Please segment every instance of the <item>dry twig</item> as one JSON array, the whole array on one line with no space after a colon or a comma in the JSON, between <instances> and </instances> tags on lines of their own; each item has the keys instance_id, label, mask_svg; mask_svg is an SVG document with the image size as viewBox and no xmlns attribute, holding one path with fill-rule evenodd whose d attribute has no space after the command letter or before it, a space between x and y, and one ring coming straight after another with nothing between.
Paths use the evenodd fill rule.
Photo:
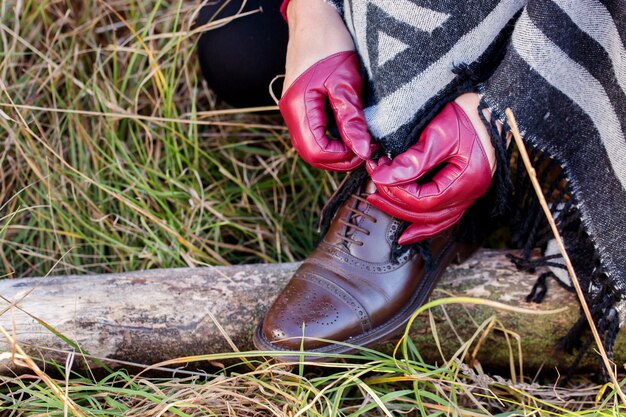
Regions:
<instances>
[{"instance_id":1,"label":"dry twig","mask_svg":"<svg viewBox=\"0 0 626 417\"><path fill-rule=\"evenodd\" d=\"M624 406L626 406L626 398L620 386L612 365L607 355L599 334L592 317L572 264L554 220L542 191L541 187L537 179L536 172L531 163L511 109L507 108L505 112L512 133L530 179L553 233L579 300L590 327L606 369L617 393Z\"/></svg>"}]
</instances>

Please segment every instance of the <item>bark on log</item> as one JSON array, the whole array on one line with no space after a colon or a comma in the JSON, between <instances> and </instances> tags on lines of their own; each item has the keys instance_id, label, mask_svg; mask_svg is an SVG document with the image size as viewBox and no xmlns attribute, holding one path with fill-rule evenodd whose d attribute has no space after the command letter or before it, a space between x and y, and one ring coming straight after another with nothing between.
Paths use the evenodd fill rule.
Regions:
<instances>
[{"instance_id":1,"label":"bark on log","mask_svg":"<svg viewBox=\"0 0 626 417\"><path fill-rule=\"evenodd\" d=\"M252 350L251 335L256 324L278 292L286 283L298 263L152 270L118 274L18 279L0 281L0 295L4 297L0 326L15 334L17 341L33 355L65 362L65 355L48 349L71 350L68 344L35 319L39 319L79 345L83 350L97 357L151 364L177 357L233 351L213 320L218 321L240 350ZM573 359L573 355L554 354L553 349L559 337L565 334L578 315L578 307L573 295L552 284L543 304L526 303L524 299L536 280L536 276L518 272L511 264L504 251L481 250L462 265L450 267L432 296L439 297L449 294L485 298L534 310L549 310L569 305L567 312L554 315L534 316L497 311L485 306L452 305L431 310L432 319L427 312L417 319L411 330L412 337L425 361L442 363L442 357L434 341L430 323L434 321L443 355L449 359L464 341L475 335L477 327L494 315L504 327L520 336L525 370L557 367L565 370ZM482 342L477 359L484 368L501 368L510 366L510 352L504 333L495 331ZM624 337L620 337L616 346L616 359L622 361L626 356ZM583 363L583 369L595 368L598 363L592 352ZM390 352L394 344L386 343L380 350ZM11 365L4 359L1 366L5 373ZM0 349L11 349L3 338ZM98 366L92 360L88 360L91 366ZM19 308L9 307L16 302Z\"/></svg>"}]
</instances>

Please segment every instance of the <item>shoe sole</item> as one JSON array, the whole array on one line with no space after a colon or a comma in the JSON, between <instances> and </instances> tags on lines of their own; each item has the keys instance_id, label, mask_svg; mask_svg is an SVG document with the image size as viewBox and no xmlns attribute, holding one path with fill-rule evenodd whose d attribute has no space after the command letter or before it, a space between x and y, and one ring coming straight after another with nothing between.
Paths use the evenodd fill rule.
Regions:
<instances>
[{"instance_id":1,"label":"shoe sole","mask_svg":"<svg viewBox=\"0 0 626 417\"><path fill-rule=\"evenodd\" d=\"M345 354L352 353L358 350L356 346L368 347L389 340L403 330L413 313L423 305L429 297L439 279L450 263L461 263L475 252L467 246L450 240L441 251L438 257L433 261L438 267L434 269L423 278L415 292L415 296L411 300L402 310L386 322L374 328L367 332L340 342L349 344L354 346L349 346L338 344L331 344L313 349L309 349L297 355L274 356L275 359L281 362L298 362L301 358L305 361L310 362L328 361L330 358L318 354ZM258 350L278 352L285 351L294 352L291 350L281 348L267 339L262 333L263 319L254 331L253 342ZM307 353L316 353L316 356L308 356Z\"/></svg>"}]
</instances>

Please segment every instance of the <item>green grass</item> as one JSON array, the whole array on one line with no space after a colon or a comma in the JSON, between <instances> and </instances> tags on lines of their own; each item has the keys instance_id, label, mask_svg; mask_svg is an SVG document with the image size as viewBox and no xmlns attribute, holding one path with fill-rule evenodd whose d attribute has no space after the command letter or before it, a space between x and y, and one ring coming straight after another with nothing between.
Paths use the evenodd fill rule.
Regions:
<instances>
[{"instance_id":1,"label":"green grass","mask_svg":"<svg viewBox=\"0 0 626 417\"><path fill-rule=\"evenodd\" d=\"M73 362L64 365L47 364L47 369L59 376L45 384L38 378L7 378L0 386L0 412L14 412L18 415L39 415L62 416L66 409L75 415L104 416L120 415L139 416L165 415L172 416L301 416L492 416L536 415L555 416L619 416L622 409L615 406L616 396L610 387L600 387L586 384L568 388L532 383L515 383L471 369L454 357L442 367L422 363L414 345L408 341L405 354L395 358L365 349L357 355L338 356L336 362L322 362L311 368L298 363L278 364L266 361L272 354L257 352L218 354L183 358L158 365L162 371L169 368L175 377L150 377L149 372L133 373L123 370L112 371L102 377L89 376L88 372L72 371ZM216 366L211 374L175 370L180 364L193 365L208 362ZM60 388L57 395L48 386L53 384Z\"/></svg>"},{"instance_id":2,"label":"green grass","mask_svg":"<svg viewBox=\"0 0 626 417\"><path fill-rule=\"evenodd\" d=\"M201 80L193 46L198 36L190 34L196 2L148 1L97 2L8 1L0 6L0 111L0 166L0 216L13 215L0 234L0 266L14 276L120 271L190 265L288 261L304 257L312 248L317 215L339 178L309 167L295 156L280 116L216 110L216 99Z\"/></svg>"},{"instance_id":3,"label":"green grass","mask_svg":"<svg viewBox=\"0 0 626 417\"><path fill-rule=\"evenodd\" d=\"M279 262L301 259L313 249L315 220L342 176L312 169L296 157L281 118L275 114L226 109L200 79L194 48L198 35L191 27L199 2L168 0L5 0L0 2L0 277L126 271L151 268L261 262ZM175 368L182 362L224 364L208 374L175 372L166 379L120 370L94 376L71 361L65 364L46 364L45 373L38 374L32 366L22 377L1 377L0 416L35 415L151 416L250 415L305 416L462 415L619 415L611 388L602 389L582 379L579 386L556 388L548 381L511 383L469 368L457 359L439 367L423 363L410 341L400 361L371 351L313 368L270 364L255 353L244 353L250 362L236 364L241 354L227 353L172 362L164 366Z\"/></svg>"}]
</instances>

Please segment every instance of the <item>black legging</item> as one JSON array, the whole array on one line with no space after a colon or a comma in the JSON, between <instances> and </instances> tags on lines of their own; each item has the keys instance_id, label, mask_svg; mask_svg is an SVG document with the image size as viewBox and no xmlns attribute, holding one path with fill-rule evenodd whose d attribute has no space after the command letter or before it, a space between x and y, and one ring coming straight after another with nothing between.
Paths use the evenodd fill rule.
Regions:
<instances>
[{"instance_id":1,"label":"black legging","mask_svg":"<svg viewBox=\"0 0 626 417\"><path fill-rule=\"evenodd\" d=\"M232 106L239 107L261 106L274 104L268 89L271 80L277 75L284 74L286 49L288 38L288 28L279 11L281 0L248 0L243 12L261 9L262 11L243 17L238 18L221 27L203 33L198 43L198 53L202 71L209 85L218 96ZM197 21L198 25L235 15L242 5L243 0L215 0L200 10ZM274 83L273 89L279 97L282 84L282 78Z\"/></svg>"}]
</instances>

